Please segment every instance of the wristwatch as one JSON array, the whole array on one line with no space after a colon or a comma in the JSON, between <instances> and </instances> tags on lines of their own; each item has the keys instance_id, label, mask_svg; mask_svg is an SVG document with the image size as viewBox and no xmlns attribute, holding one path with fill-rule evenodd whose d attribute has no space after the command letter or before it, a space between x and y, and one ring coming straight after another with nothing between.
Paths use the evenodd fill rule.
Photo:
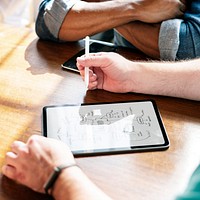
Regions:
<instances>
[{"instance_id":1,"label":"wristwatch","mask_svg":"<svg viewBox=\"0 0 200 200\"><path fill-rule=\"evenodd\" d=\"M54 168L53 172L50 175L47 181L46 182L43 187L46 194L51 195L48 191L52 188L61 172L62 172L62 170L70 167L77 166L77 164L75 163L71 164L66 164L55 167Z\"/></svg>"}]
</instances>

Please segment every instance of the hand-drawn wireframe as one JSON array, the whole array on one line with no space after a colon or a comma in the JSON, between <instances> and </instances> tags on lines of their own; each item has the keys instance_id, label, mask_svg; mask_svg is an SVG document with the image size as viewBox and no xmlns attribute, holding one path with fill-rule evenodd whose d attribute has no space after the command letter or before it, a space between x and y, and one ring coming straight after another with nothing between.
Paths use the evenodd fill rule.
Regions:
<instances>
[{"instance_id":1,"label":"hand-drawn wireframe","mask_svg":"<svg viewBox=\"0 0 200 200\"><path fill-rule=\"evenodd\" d=\"M124 103L102 104L75 106L53 107L48 109L48 137L56 138L67 143L72 150L98 149L111 148L141 146L159 144L163 144L164 142L163 135L153 106L151 102L147 102L130 102Z\"/></svg>"}]
</instances>

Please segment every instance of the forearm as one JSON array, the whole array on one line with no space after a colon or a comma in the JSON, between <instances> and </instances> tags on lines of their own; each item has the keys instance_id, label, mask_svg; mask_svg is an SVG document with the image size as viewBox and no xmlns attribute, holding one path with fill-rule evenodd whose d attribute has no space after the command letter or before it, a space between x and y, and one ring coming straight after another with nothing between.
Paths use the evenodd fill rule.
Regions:
<instances>
[{"instance_id":1,"label":"forearm","mask_svg":"<svg viewBox=\"0 0 200 200\"><path fill-rule=\"evenodd\" d=\"M136 19L137 12L134 12L134 8L132 5L131 1L118 1L112 2L114 1L98 2L100 3L94 2L95 3L89 2L91 3L80 1L75 4L66 16L59 32L59 37L61 40L74 41L84 38L87 35L93 35L100 32L105 31L129 22Z\"/></svg>"},{"instance_id":2,"label":"forearm","mask_svg":"<svg viewBox=\"0 0 200 200\"><path fill-rule=\"evenodd\" d=\"M90 2L80 1L75 4L66 15L59 32L59 39L64 40L71 41L75 41L81 39L87 35L93 35L97 33L111 29L130 22L137 21L142 21L148 23L155 23L160 22L167 19L173 18L182 14L181 8L185 6L179 1L171 1L171 2L160 0L161 1L135 0L108 0L110 1Z\"/></svg>"},{"instance_id":3,"label":"forearm","mask_svg":"<svg viewBox=\"0 0 200 200\"><path fill-rule=\"evenodd\" d=\"M38 15L36 22L36 33L40 38L45 39L57 41L61 40L66 41L75 41L83 38L87 35L93 35L97 33L102 32L133 21L140 21L148 23L157 23L167 19L182 15L182 10L184 10L184 4L179 0L170 1L160 0L151 1L147 0L101 0L90 0L86 1L74 0L51 0L49 1L43 1L40 7Z\"/></svg>"},{"instance_id":4,"label":"forearm","mask_svg":"<svg viewBox=\"0 0 200 200\"><path fill-rule=\"evenodd\" d=\"M110 200L110 198L104 193L95 185L90 181L88 177L84 174L80 168L76 167L72 167L65 170L61 173L53 189L53 197L57 200L99 200L103 199L106 200Z\"/></svg>"},{"instance_id":5,"label":"forearm","mask_svg":"<svg viewBox=\"0 0 200 200\"><path fill-rule=\"evenodd\" d=\"M159 63L138 63L138 70L133 72L132 75L135 79L134 81L136 82L135 86L132 90L132 92L135 92L148 94L161 95L178 97L183 98L195 100L200 100L200 89L199 91L200 85L200 59L193 60L186 62L179 62L169 63L167 62L163 63L157 62ZM130 78L131 80L131 75Z\"/></svg>"},{"instance_id":6,"label":"forearm","mask_svg":"<svg viewBox=\"0 0 200 200\"><path fill-rule=\"evenodd\" d=\"M158 59L160 58L160 54L158 44L159 36L160 24L149 24L141 22L131 22L131 23L120 26L116 28L116 32L117 31L128 41L136 47L147 55L153 58Z\"/></svg>"}]
</instances>

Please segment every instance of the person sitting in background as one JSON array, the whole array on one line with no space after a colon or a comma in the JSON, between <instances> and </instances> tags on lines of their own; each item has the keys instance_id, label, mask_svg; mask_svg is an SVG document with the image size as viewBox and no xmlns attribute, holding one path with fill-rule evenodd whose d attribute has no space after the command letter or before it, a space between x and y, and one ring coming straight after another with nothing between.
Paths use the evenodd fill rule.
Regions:
<instances>
[{"instance_id":1,"label":"person sitting in background","mask_svg":"<svg viewBox=\"0 0 200 200\"><path fill-rule=\"evenodd\" d=\"M2 173L6 176L28 187L37 192L43 193L47 193L53 196L55 200L103 200L107 200L112 199L106 194L91 181L77 165L71 152L68 147L62 142L58 140L44 137L43 136L33 135L28 140L26 144L20 141L15 141L11 147L11 151L6 153L6 162L2 169ZM178 196L176 200L184 200L186 199L195 200L200 198L200 164L193 174L186 190L182 195ZM52 174L54 174L54 178L52 182L47 182L52 178Z\"/></svg>"},{"instance_id":2,"label":"person sitting in background","mask_svg":"<svg viewBox=\"0 0 200 200\"><path fill-rule=\"evenodd\" d=\"M185 46L185 42L182 46L182 38L179 45L179 32L181 32L181 38L185 36L185 34L188 30L188 26L183 31L184 24L185 20L190 20L184 16L184 20L178 20L178 18L182 16L185 9L185 0L175 0L171 1L167 0L160 0L148 1L150 0L134 1L130 0L124 1L105 1L87 2L78 0L74 1L70 0L66 1L60 0L43 0L40 6L38 16L36 22L36 34L42 39L57 41L78 41L88 35L91 36L111 29L116 28L114 41L117 45L126 46L136 49L136 48L142 51L151 57L165 59L174 59L174 55L180 45L180 50L184 48L192 53L193 57L199 56ZM191 27L194 27L192 31L188 35L188 43L191 43L196 46L196 43L189 38L193 36L193 31L195 31L195 37L199 35L197 29L199 25L198 17L200 12L196 12L199 8L194 7L200 4L196 1L191 1L191 12L190 19L193 20L192 16L195 13L196 18L195 23L191 23ZM156 24L166 20L177 17L174 22L166 22L161 26ZM165 35L166 29L171 29L169 36L169 41L172 37L170 44L166 39ZM181 53L182 59L187 57ZM167 54L167 50L172 52ZM183 22L181 26L179 22ZM158 40L160 44L158 48ZM129 33L129 26L131 30Z\"/></svg>"},{"instance_id":3,"label":"person sitting in background","mask_svg":"<svg viewBox=\"0 0 200 200\"><path fill-rule=\"evenodd\" d=\"M98 53L92 53L87 56L83 55L83 56L77 58L77 66L83 79L85 75L84 70L85 66L89 67L89 82L88 89L92 90L97 89L103 89L112 92L124 93L131 92L149 94L170 96L184 98L194 100L200 100L200 94L199 90L200 86L200 58L192 60L177 62L179 61L173 62L157 62L144 62L138 61L136 62L128 60L116 53L110 52L102 52Z\"/></svg>"},{"instance_id":4,"label":"person sitting in background","mask_svg":"<svg viewBox=\"0 0 200 200\"><path fill-rule=\"evenodd\" d=\"M120 46L125 46L139 49L147 55L155 59L170 60L172 61L177 60L193 59L194 58L200 57L200 0L192 0L187 2L187 9L184 14L182 19L172 19L164 21L161 23L153 23L155 24L140 22L131 22L127 24L122 25L115 28L116 31L115 36L115 43Z\"/></svg>"}]
</instances>

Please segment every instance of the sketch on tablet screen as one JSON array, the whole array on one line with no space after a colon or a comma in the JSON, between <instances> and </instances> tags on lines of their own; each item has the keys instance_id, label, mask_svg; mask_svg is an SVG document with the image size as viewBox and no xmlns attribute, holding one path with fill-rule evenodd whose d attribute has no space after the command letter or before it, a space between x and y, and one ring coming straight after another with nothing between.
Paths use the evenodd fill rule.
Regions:
<instances>
[{"instance_id":1,"label":"sketch on tablet screen","mask_svg":"<svg viewBox=\"0 0 200 200\"><path fill-rule=\"evenodd\" d=\"M141 102L138 104L131 103L115 104L101 104L85 106L69 106L50 108L48 111L48 137L52 137L60 140L68 144L72 150L93 149L116 148L135 146L142 146L154 144L164 144L164 138L158 120L151 102Z\"/></svg>"}]
</instances>

